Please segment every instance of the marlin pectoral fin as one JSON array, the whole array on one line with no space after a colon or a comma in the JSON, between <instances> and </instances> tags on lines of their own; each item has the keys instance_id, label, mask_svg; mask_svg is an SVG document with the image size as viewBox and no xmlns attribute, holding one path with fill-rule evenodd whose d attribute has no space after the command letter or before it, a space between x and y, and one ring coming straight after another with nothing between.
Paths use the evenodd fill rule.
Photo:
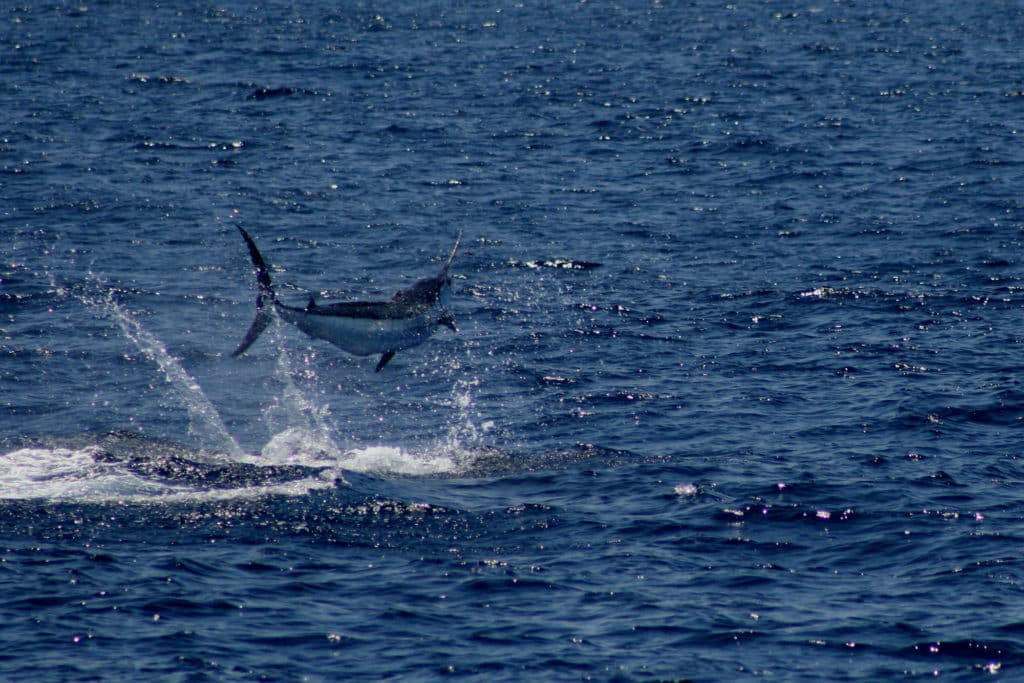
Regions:
<instances>
[{"instance_id":1,"label":"marlin pectoral fin","mask_svg":"<svg viewBox=\"0 0 1024 683\"><path fill-rule=\"evenodd\" d=\"M272 320L271 316L262 307L258 309L256 317L247 332L244 339L236 350L230 356L237 357L244 353L256 340L259 336L266 328Z\"/></svg>"},{"instance_id":2,"label":"marlin pectoral fin","mask_svg":"<svg viewBox=\"0 0 1024 683\"><path fill-rule=\"evenodd\" d=\"M375 372L380 372L394 356L396 352L394 351L385 351L382 355L378 363L375 368Z\"/></svg>"},{"instance_id":3,"label":"marlin pectoral fin","mask_svg":"<svg viewBox=\"0 0 1024 683\"><path fill-rule=\"evenodd\" d=\"M449 314L444 314L438 319L437 324L443 326L444 326L457 333L459 331L455 323L454 317Z\"/></svg>"}]
</instances>

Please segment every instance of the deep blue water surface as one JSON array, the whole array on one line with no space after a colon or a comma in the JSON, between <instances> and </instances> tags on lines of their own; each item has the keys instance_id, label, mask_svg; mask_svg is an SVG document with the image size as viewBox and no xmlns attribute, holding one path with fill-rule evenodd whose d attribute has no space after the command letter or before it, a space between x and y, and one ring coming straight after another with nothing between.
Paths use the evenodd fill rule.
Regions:
<instances>
[{"instance_id":1,"label":"deep blue water surface","mask_svg":"<svg viewBox=\"0 0 1024 683\"><path fill-rule=\"evenodd\" d=\"M1024 193L1024 6L1015 1L499 3L27 2L0 9L0 680L455 680L748 681L1024 679ZM440 268L459 230L466 236L452 269L457 333L443 330L374 373L375 358L356 358L279 322L241 358L230 357L253 317L256 286L237 222L260 244L285 302L383 299Z\"/></svg>"}]
</instances>

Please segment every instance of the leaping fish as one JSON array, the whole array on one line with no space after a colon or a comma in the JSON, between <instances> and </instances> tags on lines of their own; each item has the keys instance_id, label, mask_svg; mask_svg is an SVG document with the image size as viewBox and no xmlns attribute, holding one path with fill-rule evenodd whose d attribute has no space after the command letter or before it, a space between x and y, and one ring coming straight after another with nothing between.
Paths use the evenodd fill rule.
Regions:
<instances>
[{"instance_id":1,"label":"leaping fish","mask_svg":"<svg viewBox=\"0 0 1024 683\"><path fill-rule=\"evenodd\" d=\"M441 325L457 332L454 320L448 309L452 281L448 271L458 250L462 236L461 230L447 260L437 276L420 279L411 286L396 293L389 302L347 302L319 305L312 296L304 309L280 303L272 284L269 269L252 238L244 229L236 225L247 245L257 280L256 317L232 357L240 356L252 345L272 320L270 310L311 337L324 340L353 355L362 356L381 354L375 370L379 372L398 352L421 344Z\"/></svg>"}]
</instances>

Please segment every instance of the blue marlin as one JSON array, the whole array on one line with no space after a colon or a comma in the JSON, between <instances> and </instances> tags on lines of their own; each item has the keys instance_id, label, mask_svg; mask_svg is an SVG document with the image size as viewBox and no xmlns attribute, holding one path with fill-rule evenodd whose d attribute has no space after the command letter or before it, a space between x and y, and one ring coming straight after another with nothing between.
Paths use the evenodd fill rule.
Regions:
<instances>
[{"instance_id":1,"label":"blue marlin","mask_svg":"<svg viewBox=\"0 0 1024 683\"><path fill-rule=\"evenodd\" d=\"M231 355L236 358L247 350L272 321L270 310L313 338L325 340L347 352L359 356L382 354L374 370L379 372L398 352L421 344L441 325L458 332L448 308L452 280L448 272L462 239L461 230L445 264L436 276L420 279L411 286L396 293L389 302L345 302L320 305L312 295L304 308L286 305L279 301L272 284L269 270L254 241L244 229L236 225L247 245L257 280L256 317L238 348Z\"/></svg>"}]
</instances>

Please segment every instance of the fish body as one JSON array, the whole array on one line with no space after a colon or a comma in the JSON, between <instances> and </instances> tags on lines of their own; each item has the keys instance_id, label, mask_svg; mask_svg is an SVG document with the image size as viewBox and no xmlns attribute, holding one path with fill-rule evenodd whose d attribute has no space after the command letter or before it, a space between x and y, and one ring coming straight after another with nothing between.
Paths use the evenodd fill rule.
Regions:
<instances>
[{"instance_id":1,"label":"fish body","mask_svg":"<svg viewBox=\"0 0 1024 683\"><path fill-rule=\"evenodd\" d=\"M421 344L441 326L457 331L448 307L451 290L450 267L461 242L461 231L445 264L437 275L421 279L409 287L398 291L388 302L345 302L320 305L312 297L305 307L290 306L279 301L272 284L269 269L251 236L241 226L236 226L244 239L256 274L259 289L256 302L257 314L245 337L232 356L237 357L250 347L271 322L271 311L309 336L324 340L353 355L362 356L382 354L375 370L380 371L396 353Z\"/></svg>"}]
</instances>

